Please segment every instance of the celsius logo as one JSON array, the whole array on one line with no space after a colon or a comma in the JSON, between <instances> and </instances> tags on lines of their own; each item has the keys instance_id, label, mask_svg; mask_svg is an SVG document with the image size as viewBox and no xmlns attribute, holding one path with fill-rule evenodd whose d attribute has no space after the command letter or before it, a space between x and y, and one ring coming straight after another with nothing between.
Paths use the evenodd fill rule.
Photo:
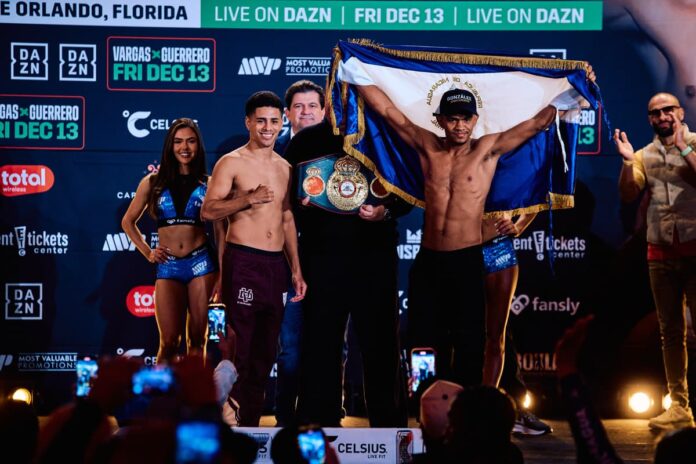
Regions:
<instances>
[{"instance_id":1,"label":"celsius logo","mask_svg":"<svg viewBox=\"0 0 696 464\"><path fill-rule=\"evenodd\" d=\"M171 121L165 118L150 118L152 111L136 111L131 113L129 110L124 110L121 115L127 119L127 129L132 136L138 138L143 138L148 136L151 131L164 131L168 130L171 124L175 119ZM192 120L198 124L197 118Z\"/></svg>"},{"instance_id":2,"label":"celsius logo","mask_svg":"<svg viewBox=\"0 0 696 464\"><path fill-rule=\"evenodd\" d=\"M151 111L138 111L131 113L127 110L124 110L122 114L124 118L127 118L127 127L130 134L137 138L143 138L149 135L150 131L146 129L139 129L136 127L136 123L141 120L147 118L151 115Z\"/></svg>"},{"instance_id":3,"label":"celsius logo","mask_svg":"<svg viewBox=\"0 0 696 464\"><path fill-rule=\"evenodd\" d=\"M149 317L155 315L155 286L137 286L130 290L126 299L126 305L130 313L137 317Z\"/></svg>"},{"instance_id":4,"label":"celsius logo","mask_svg":"<svg viewBox=\"0 0 696 464\"><path fill-rule=\"evenodd\" d=\"M580 305L580 302L574 301L569 297L567 297L563 300L543 300L538 297L531 298L524 294L520 294L513 297L510 311L517 315L519 315L522 311L528 307L531 301L532 310L536 312L554 312L569 313L571 317L576 315Z\"/></svg>"},{"instance_id":5,"label":"celsius logo","mask_svg":"<svg viewBox=\"0 0 696 464\"><path fill-rule=\"evenodd\" d=\"M143 356L146 350L142 348L134 348L126 350L122 348L118 348L116 351L116 355L128 358L141 357L145 365L151 366L157 364L157 356Z\"/></svg>"},{"instance_id":6,"label":"celsius logo","mask_svg":"<svg viewBox=\"0 0 696 464\"><path fill-rule=\"evenodd\" d=\"M560 236L548 237L543 229L532 232L530 236L523 238L513 238L513 245L515 250L535 252L537 261L544 261L547 252L553 252L554 259L580 259L584 258L586 249L586 240L578 237L568 238L564 236Z\"/></svg>"},{"instance_id":7,"label":"celsius logo","mask_svg":"<svg viewBox=\"0 0 696 464\"><path fill-rule=\"evenodd\" d=\"M422 230L420 229L413 231L407 228L406 233L406 243L397 246L397 251L399 259L406 260L413 260L419 252L422 234Z\"/></svg>"},{"instance_id":8,"label":"celsius logo","mask_svg":"<svg viewBox=\"0 0 696 464\"><path fill-rule=\"evenodd\" d=\"M238 75L270 75L272 71L279 69L282 61L280 58L273 58L257 56L250 58L243 58L238 71Z\"/></svg>"},{"instance_id":9,"label":"celsius logo","mask_svg":"<svg viewBox=\"0 0 696 464\"><path fill-rule=\"evenodd\" d=\"M0 168L0 181L2 185L2 195L7 197L25 195L45 192L51 189L54 183L54 174L51 169L43 165L5 165Z\"/></svg>"}]
</instances>

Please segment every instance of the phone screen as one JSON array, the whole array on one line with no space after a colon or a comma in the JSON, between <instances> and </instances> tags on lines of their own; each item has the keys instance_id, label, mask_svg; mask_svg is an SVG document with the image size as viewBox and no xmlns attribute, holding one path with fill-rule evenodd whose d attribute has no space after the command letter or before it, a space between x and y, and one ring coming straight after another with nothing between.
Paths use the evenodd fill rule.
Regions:
<instances>
[{"instance_id":1,"label":"phone screen","mask_svg":"<svg viewBox=\"0 0 696 464\"><path fill-rule=\"evenodd\" d=\"M219 338L218 333L221 332L226 336L225 325L226 325L225 318L225 309L224 305L216 305L210 304L208 312L209 335L208 339L215 342L219 342Z\"/></svg>"},{"instance_id":2,"label":"phone screen","mask_svg":"<svg viewBox=\"0 0 696 464\"><path fill-rule=\"evenodd\" d=\"M137 395L146 394L144 395L153 394L164 393L168 392L172 385L173 381L173 373L170 367L165 365L156 365L154 366L146 366L137 371L132 378L132 383L133 393Z\"/></svg>"},{"instance_id":3,"label":"phone screen","mask_svg":"<svg viewBox=\"0 0 696 464\"><path fill-rule=\"evenodd\" d=\"M77 382L76 383L76 396L81 397L87 396L89 394L91 387L91 380L97 375L98 365L96 360L89 358L77 360L76 365Z\"/></svg>"},{"instance_id":4,"label":"phone screen","mask_svg":"<svg viewBox=\"0 0 696 464\"><path fill-rule=\"evenodd\" d=\"M435 351L431 348L414 348L411 353L411 378L412 376L411 388L412 392L416 392L421 383L429 378L434 377L436 373L435 368Z\"/></svg>"},{"instance_id":5,"label":"phone screen","mask_svg":"<svg viewBox=\"0 0 696 464\"><path fill-rule=\"evenodd\" d=\"M320 430L309 430L298 434L298 444L302 457L310 464L323 464L325 461L326 453L324 436Z\"/></svg>"},{"instance_id":6,"label":"phone screen","mask_svg":"<svg viewBox=\"0 0 696 464\"><path fill-rule=\"evenodd\" d=\"M176 458L176 463L180 464L189 463L212 463L217 461L220 450L220 445L219 430L217 424L210 422L191 421L193 422L183 422L178 424L176 434L177 439Z\"/></svg>"}]
</instances>

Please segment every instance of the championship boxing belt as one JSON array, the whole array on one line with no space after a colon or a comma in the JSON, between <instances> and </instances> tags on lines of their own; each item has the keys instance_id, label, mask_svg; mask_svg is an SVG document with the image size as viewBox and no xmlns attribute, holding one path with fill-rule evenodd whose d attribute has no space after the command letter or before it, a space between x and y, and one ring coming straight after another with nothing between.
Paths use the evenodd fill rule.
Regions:
<instances>
[{"instance_id":1,"label":"championship boxing belt","mask_svg":"<svg viewBox=\"0 0 696 464\"><path fill-rule=\"evenodd\" d=\"M300 163L296 167L298 179L297 195L300 202L305 198L309 198L309 203L313 205L337 214L356 214L361 205L365 204L378 205L389 193L372 173L353 157L342 154L331 154L318 158Z\"/></svg>"}]
</instances>

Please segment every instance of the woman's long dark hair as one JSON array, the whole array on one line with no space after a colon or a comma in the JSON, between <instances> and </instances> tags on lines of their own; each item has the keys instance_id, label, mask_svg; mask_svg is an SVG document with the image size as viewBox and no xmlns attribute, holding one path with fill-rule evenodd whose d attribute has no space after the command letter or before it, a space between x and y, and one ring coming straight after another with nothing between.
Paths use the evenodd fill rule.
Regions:
<instances>
[{"instance_id":1,"label":"woman's long dark hair","mask_svg":"<svg viewBox=\"0 0 696 464\"><path fill-rule=\"evenodd\" d=\"M198 126L191 118L179 118L172 123L165 138L162 151L159 170L155 175L151 176L151 185L150 196L148 199L148 209L151 216L156 219L156 209L157 201L162 192L174 182L179 173L179 165L174 155L173 149L174 137L177 131L183 128L189 128L193 130L198 140L198 149L190 165L191 169L191 176L199 181L203 181L207 175L204 143Z\"/></svg>"}]
</instances>

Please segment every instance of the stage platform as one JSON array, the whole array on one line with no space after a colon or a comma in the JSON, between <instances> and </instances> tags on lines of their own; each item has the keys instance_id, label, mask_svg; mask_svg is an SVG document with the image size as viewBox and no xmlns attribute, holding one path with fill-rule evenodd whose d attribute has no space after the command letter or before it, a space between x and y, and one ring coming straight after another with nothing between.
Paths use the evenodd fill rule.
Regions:
<instances>
[{"instance_id":1,"label":"stage platform","mask_svg":"<svg viewBox=\"0 0 696 464\"><path fill-rule=\"evenodd\" d=\"M551 434L539 436L516 436L512 439L522 450L526 464L567 464L576 463L575 447L568 423L562 420L544 420L555 429ZM608 434L618 453L625 463L652 463L655 442L659 436L649 430L646 419L610 419L603 422ZM395 442L399 429L368 429L367 418L355 417L346 417L342 423L343 429L328 429L327 436L336 436L330 432L344 430L349 433L354 431L357 437L368 435L372 444L383 442L388 445ZM355 460L357 453L339 453L342 463L357 462L381 462L387 464L399 462L393 454L379 458L377 453L371 453L375 456L367 460ZM409 422L409 429L414 431L414 452L420 448L417 442L420 438L417 422L413 418ZM261 421L261 428L255 433L268 433L260 431L275 426L275 418L271 416L264 416ZM360 447L360 443L354 442L354 450ZM260 463L269 461L259 460ZM341 439L335 439L337 443Z\"/></svg>"}]
</instances>

